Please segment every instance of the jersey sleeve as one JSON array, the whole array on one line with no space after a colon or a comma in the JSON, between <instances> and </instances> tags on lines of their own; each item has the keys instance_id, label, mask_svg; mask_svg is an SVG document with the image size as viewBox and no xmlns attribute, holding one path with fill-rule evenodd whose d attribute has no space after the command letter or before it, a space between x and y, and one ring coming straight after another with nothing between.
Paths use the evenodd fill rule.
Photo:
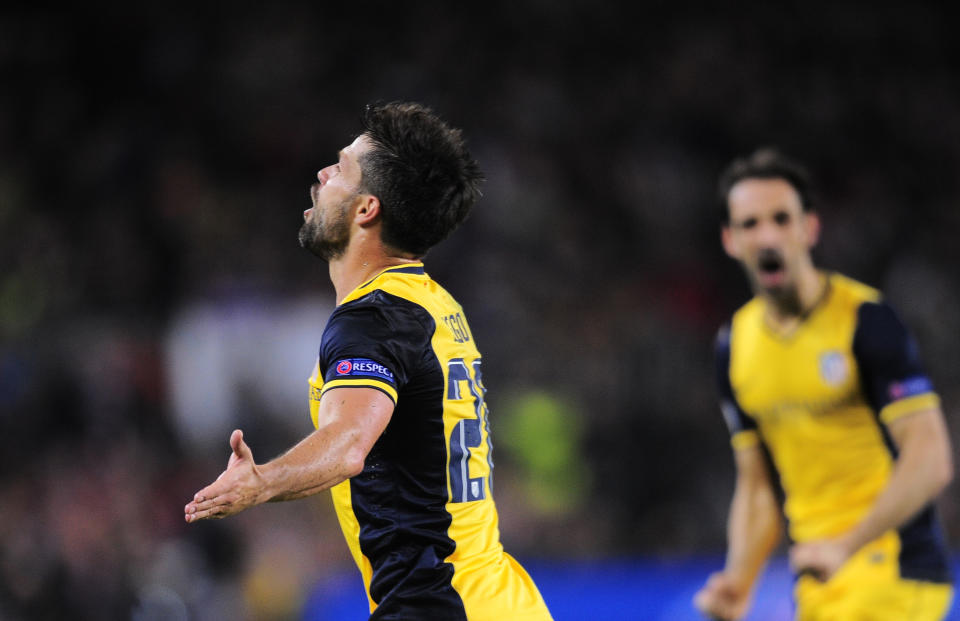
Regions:
<instances>
[{"instance_id":1,"label":"jersey sleeve","mask_svg":"<svg viewBox=\"0 0 960 621\"><path fill-rule=\"evenodd\" d=\"M367 387L383 391L396 404L399 392L415 372L429 339L422 324L405 307L378 302L374 293L372 300L361 299L338 308L332 316L324 332L319 354L318 365L324 381L320 397L330 390L346 387Z\"/></svg>"},{"instance_id":2,"label":"jersey sleeve","mask_svg":"<svg viewBox=\"0 0 960 621\"><path fill-rule=\"evenodd\" d=\"M756 446L759 442L759 437L755 421L740 406L736 399L730 380L730 371L731 335L729 327L725 326L718 333L715 344L716 376L720 408L729 431L731 438L731 444L735 450Z\"/></svg>"},{"instance_id":3,"label":"jersey sleeve","mask_svg":"<svg viewBox=\"0 0 960 621\"><path fill-rule=\"evenodd\" d=\"M939 407L939 398L934 391L932 382L924 369L914 340L905 326L890 306L882 302L865 302L858 309L857 326L854 337L853 352L860 369L862 384L867 400L877 413L882 422L887 423L908 414L932 407Z\"/></svg>"}]
</instances>

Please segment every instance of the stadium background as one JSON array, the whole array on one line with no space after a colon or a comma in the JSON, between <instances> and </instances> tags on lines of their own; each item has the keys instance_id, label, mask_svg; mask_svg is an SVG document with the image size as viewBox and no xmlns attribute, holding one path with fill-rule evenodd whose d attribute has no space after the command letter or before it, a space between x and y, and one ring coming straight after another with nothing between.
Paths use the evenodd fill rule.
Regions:
<instances>
[{"instance_id":1,"label":"stadium background","mask_svg":"<svg viewBox=\"0 0 960 621\"><path fill-rule=\"evenodd\" d=\"M484 198L464 227L427 257L427 270L461 300L483 353L496 447L496 492L506 547L529 567L558 619L689 619L689 596L722 558L733 467L711 380L711 341L716 327L749 295L742 276L719 246L713 180L728 159L760 145L777 145L810 163L820 187L826 233L816 256L822 263L882 288L912 326L944 401L955 448L960 446L958 262L960 139L960 41L939 5L914 2L732 5L524 0L458 4L435 0L413 4L324 2L256 8L194 4L56 11L5 4L0 23L0 619L363 619L363 594L326 497L264 507L224 522L184 525L181 506L226 463L228 430L242 426L257 458L268 459L309 430L305 382L333 296L324 265L297 248L296 238L312 177L352 137L362 105L373 100L414 99L431 105L464 131L489 178ZM753 619L789 618L789 580L781 554L766 579ZM950 541L960 550L960 508L954 484L941 502Z\"/></svg>"}]
</instances>

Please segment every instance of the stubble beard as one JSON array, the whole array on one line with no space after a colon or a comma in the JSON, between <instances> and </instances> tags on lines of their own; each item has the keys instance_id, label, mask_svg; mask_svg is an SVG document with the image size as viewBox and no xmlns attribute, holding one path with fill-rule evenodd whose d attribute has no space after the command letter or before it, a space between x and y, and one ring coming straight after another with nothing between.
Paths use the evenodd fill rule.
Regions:
<instances>
[{"instance_id":1,"label":"stubble beard","mask_svg":"<svg viewBox=\"0 0 960 621\"><path fill-rule=\"evenodd\" d=\"M784 285L772 288L768 293L768 297L777 308L780 314L786 316L794 316L799 317L804 314L804 309L802 304L797 286Z\"/></svg>"},{"instance_id":2,"label":"stubble beard","mask_svg":"<svg viewBox=\"0 0 960 621\"><path fill-rule=\"evenodd\" d=\"M760 282L758 277L745 268L755 294L765 297L777 310L780 315L787 316L801 316L804 311L800 298L799 289L796 283L790 280L778 285L764 287Z\"/></svg>"},{"instance_id":3,"label":"stubble beard","mask_svg":"<svg viewBox=\"0 0 960 621\"><path fill-rule=\"evenodd\" d=\"M349 243L349 225L346 215L352 199L345 199L334 211L333 217L329 223L323 221L323 217L305 221L299 230L298 237L301 246L316 256L328 262L335 260L343 256ZM320 209L316 204L313 209Z\"/></svg>"}]
</instances>

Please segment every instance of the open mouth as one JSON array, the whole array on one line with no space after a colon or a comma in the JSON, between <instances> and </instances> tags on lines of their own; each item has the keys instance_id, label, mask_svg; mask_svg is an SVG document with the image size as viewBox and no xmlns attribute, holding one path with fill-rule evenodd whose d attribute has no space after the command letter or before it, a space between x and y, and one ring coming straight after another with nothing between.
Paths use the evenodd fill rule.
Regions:
<instances>
[{"instance_id":1,"label":"open mouth","mask_svg":"<svg viewBox=\"0 0 960 621\"><path fill-rule=\"evenodd\" d=\"M768 274L778 272L783 269L783 261L779 256L771 255L760 257L758 268L763 272Z\"/></svg>"},{"instance_id":2,"label":"open mouth","mask_svg":"<svg viewBox=\"0 0 960 621\"><path fill-rule=\"evenodd\" d=\"M785 274L785 264L783 259L779 252L774 251L762 252L758 259L758 267L759 277L762 283L766 285L776 285L781 283Z\"/></svg>"},{"instance_id":3,"label":"open mouth","mask_svg":"<svg viewBox=\"0 0 960 621\"><path fill-rule=\"evenodd\" d=\"M307 219L309 214L316 205L318 193L320 187L320 183L315 183L310 186L309 193L311 201L311 207L303 211L303 215L305 221Z\"/></svg>"}]
</instances>

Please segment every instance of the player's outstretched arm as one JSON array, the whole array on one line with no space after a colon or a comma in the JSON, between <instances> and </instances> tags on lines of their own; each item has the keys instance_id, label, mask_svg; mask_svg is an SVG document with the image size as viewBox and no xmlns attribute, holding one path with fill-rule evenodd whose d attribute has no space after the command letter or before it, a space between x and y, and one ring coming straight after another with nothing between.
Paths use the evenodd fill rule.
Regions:
<instances>
[{"instance_id":1,"label":"player's outstretched arm","mask_svg":"<svg viewBox=\"0 0 960 621\"><path fill-rule=\"evenodd\" d=\"M375 389L358 387L329 390L320 401L317 429L281 456L265 464L256 464L249 446L244 442L242 430L235 430L230 437L231 454L226 470L211 484L198 491L184 509L186 522L230 516L263 502L289 500L308 496L329 488L361 472L367 455L388 424L394 408L393 401L383 393Z\"/></svg>"},{"instance_id":2,"label":"player's outstretched arm","mask_svg":"<svg viewBox=\"0 0 960 621\"><path fill-rule=\"evenodd\" d=\"M790 552L790 561L793 571L809 573L821 580L827 580L861 547L891 529L901 526L938 495L952 480L953 468L949 438L943 415L939 408L931 408L900 417L890 423L889 430L899 452L890 480L866 516L853 530L835 539L808 542L795 545Z\"/></svg>"},{"instance_id":3,"label":"player's outstretched arm","mask_svg":"<svg viewBox=\"0 0 960 621\"><path fill-rule=\"evenodd\" d=\"M710 619L737 620L745 616L750 606L755 580L780 538L782 530L780 511L765 458L759 446L741 448L735 451L737 479L728 522L728 552L724 569L711 575L705 585L694 597L694 606Z\"/></svg>"}]
</instances>

